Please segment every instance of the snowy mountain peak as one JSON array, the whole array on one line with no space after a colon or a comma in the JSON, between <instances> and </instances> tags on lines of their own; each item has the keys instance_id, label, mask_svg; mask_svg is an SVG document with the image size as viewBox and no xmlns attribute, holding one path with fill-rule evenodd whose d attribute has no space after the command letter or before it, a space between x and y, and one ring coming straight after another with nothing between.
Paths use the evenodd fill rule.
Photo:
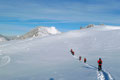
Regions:
<instances>
[{"instance_id":1,"label":"snowy mountain peak","mask_svg":"<svg viewBox=\"0 0 120 80\"><path fill-rule=\"evenodd\" d=\"M86 26L86 28L90 28L96 26L93 24L88 24L90 25Z\"/></svg>"},{"instance_id":2,"label":"snowy mountain peak","mask_svg":"<svg viewBox=\"0 0 120 80\"><path fill-rule=\"evenodd\" d=\"M53 27L45 27L41 26L39 27L38 28L38 34L44 33L47 34L45 33L52 34L56 34L60 33L56 28L52 26Z\"/></svg>"},{"instance_id":3,"label":"snowy mountain peak","mask_svg":"<svg viewBox=\"0 0 120 80\"><path fill-rule=\"evenodd\" d=\"M48 27L40 26L38 27L33 29L29 32L24 35L21 36L20 39L24 39L34 37L40 36L41 37L51 35L58 34L62 33L59 31L54 27Z\"/></svg>"}]
</instances>

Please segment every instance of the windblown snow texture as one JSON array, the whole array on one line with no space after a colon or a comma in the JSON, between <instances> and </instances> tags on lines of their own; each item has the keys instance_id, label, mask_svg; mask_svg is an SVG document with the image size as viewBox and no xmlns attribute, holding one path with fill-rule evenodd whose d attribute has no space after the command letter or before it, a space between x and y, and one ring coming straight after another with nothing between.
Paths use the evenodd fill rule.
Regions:
<instances>
[{"instance_id":1,"label":"windblown snow texture","mask_svg":"<svg viewBox=\"0 0 120 80\"><path fill-rule=\"evenodd\" d=\"M0 43L0 79L3 80L52 80L50 79L57 80L107 80L112 80L114 79L119 80L120 78L120 62L119 64L120 56L120 27L111 26L107 26L103 25L105 26L96 26L91 28L74 31L69 32L62 34L51 36L31 38L23 40L16 40L8 42ZM97 60L101 57L103 61L103 71L99 73L97 71ZM83 63L83 57L87 58L87 64L89 64L89 66ZM70 52L71 48L75 51L75 56L73 57ZM79 56L82 56L82 61L79 61ZM93 67L89 67L93 65L95 65Z\"/></svg>"}]
</instances>

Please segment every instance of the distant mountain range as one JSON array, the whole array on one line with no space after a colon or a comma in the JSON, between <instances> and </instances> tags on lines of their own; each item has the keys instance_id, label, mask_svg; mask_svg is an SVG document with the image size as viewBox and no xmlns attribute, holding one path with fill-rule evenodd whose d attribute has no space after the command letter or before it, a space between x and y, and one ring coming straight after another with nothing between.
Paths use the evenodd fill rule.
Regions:
<instances>
[{"instance_id":1,"label":"distant mountain range","mask_svg":"<svg viewBox=\"0 0 120 80\"><path fill-rule=\"evenodd\" d=\"M25 34L20 36L15 36L11 37L7 36L6 37L2 35L0 35L0 42L12 40L21 39L25 39L35 37L40 37L52 35L58 34L62 33L59 31L54 27L48 27L40 26L38 27L37 27L33 29Z\"/></svg>"},{"instance_id":2,"label":"distant mountain range","mask_svg":"<svg viewBox=\"0 0 120 80\"><path fill-rule=\"evenodd\" d=\"M24 39L36 37L40 37L52 35L58 34L62 33L55 28L56 27L50 27L40 26L38 27L37 27L33 29L25 34L20 36L15 36L11 37L7 36L9 37L6 36L6 37L2 35L0 35L0 42L12 40L20 39ZM96 25L92 24L87 25L89 26L84 27L80 27L80 29L84 29L93 27ZM102 23L102 25L103 25L103 24Z\"/></svg>"}]
</instances>

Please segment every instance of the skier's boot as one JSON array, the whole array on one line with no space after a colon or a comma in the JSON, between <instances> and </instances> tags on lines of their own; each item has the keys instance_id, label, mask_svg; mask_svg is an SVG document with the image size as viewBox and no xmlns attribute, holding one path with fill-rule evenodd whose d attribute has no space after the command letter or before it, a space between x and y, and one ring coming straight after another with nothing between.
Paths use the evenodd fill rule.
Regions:
<instances>
[{"instance_id":1,"label":"skier's boot","mask_svg":"<svg viewBox=\"0 0 120 80\"><path fill-rule=\"evenodd\" d=\"M98 71L101 71L101 69L102 68L98 67Z\"/></svg>"}]
</instances>

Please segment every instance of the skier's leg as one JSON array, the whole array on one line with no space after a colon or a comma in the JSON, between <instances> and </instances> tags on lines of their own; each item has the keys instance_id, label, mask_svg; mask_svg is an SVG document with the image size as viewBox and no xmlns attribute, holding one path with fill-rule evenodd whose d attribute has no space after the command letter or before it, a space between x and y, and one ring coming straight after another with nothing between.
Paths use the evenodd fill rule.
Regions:
<instances>
[{"instance_id":1,"label":"skier's leg","mask_svg":"<svg viewBox=\"0 0 120 80\"><path fill-rule=\"evenodd\" d=\"M100 69L101 71L101 65L99 65Z\"/></svg>"},{"instance_id":2,"label":"skier's leg","mask_svg":"<svg viewBox=\"0 0 120 80\"><path fill-rule=\"evenodd\" d=\"M100 69L99 64L98 66L98 72Z\"/></svg>"}]
</instances>

